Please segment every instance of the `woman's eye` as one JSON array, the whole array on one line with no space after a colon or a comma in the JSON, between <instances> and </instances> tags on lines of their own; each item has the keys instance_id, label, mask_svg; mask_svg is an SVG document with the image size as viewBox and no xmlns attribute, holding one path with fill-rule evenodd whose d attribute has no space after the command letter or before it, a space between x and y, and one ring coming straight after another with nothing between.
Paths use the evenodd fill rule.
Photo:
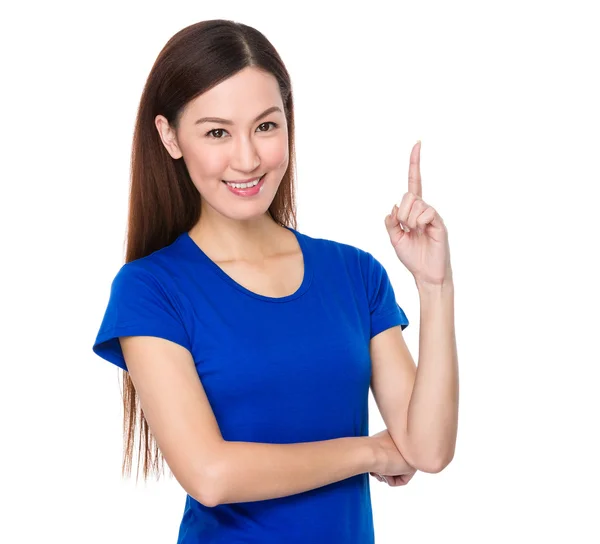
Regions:
<instances>
[{"instance_id":1,"label":"woman's eye","mask_svg":"<svg viewBox=\"0 0 600 544\"><path fill-rule=\"evenodd\" d=\"M217 139L221 139L226 131L223 129L214 129L206 133L206 136Z\"/></svg>"},{"instance_id":2,"label":"woman's eye","mask_svg":"<svg viewBox=\"0 0 600 544\"><path fill-rule=\"evenodd\" d=\"M277 124L273 122L265 122L265 123L260 124L258 128L262 130L259 131L268 131L269 129L263 127L269 127L267 126L272 125L273 129L277 127Z\"/></svg>"},{"instance_id":3,"label":"woman's eye","mask_svg":"<svg viewBox=\"0 0 600 544\"><path fill-rule=\"evenodd\" d=\"M206 136L213 139L223 139L227 132L225 129L219 129L213 129L207 132ZM261 132L266 132L272 130L272 128L277 128L277 123L273 122L264 122L257 127L257 130Z\"/></svg>"}]
</instances>

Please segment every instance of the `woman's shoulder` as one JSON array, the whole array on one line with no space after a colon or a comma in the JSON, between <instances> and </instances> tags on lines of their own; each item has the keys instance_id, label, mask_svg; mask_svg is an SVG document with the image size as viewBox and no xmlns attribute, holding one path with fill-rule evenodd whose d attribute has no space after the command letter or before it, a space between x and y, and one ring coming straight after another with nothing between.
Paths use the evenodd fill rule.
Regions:
<instances>
[{"instance_id":1,"label":"woman's shoulder","mask_svg":"<svg viewBox=\"0 0 600 544\"><path fill-rule=\"evenodd\" d=\"M142 283L152 287L164 289L166 285L170 283L176 272L181 266L181 262L184 255L181 250L180 243L181 235L174 242L147 255L127 262L121 265L114 276L113 283L117 285L122 285L126 286L135 285Z\"/></svg>"},{"instance_id":2,"label":"woman's shoulder","mask_svg":"<svg viewBox=\"0 0 600 544\"><path fill-rule=\"evenodd\" d=\"M309 243L312 251L315 252L323 257L330 256L341 258L347 261L358 263L368 260L370 254L366 251L358 246L348 242L344 242L327 237L303 233L301 233Z\"/></svg>"}]
</instances>

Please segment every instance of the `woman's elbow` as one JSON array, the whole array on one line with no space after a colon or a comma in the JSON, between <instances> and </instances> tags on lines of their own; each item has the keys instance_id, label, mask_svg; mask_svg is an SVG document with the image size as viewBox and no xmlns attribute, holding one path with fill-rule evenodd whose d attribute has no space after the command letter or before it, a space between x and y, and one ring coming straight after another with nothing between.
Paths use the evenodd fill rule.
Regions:
<instances>
[{"instance_id":1,"label":"woman's elbow","mask_svg":"<svg viewBox=\"0 0 600 544\"><path fill-rule=\"evenodd\" d=\"M220 503L221 492L219 487L220 483L220 479L217 475L215 469L207 467L201 476L194 479L194 483L190 486L190 489L186 489L187 493L198 502L207 507L211 508L219 505Z\"/></svg>"}]
</instances>

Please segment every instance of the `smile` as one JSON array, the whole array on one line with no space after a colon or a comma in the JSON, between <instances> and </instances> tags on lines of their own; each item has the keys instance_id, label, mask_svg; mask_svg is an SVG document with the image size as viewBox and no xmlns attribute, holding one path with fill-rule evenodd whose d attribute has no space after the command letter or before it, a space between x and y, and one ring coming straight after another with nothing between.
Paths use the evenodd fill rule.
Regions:
<instances>
[{"instance_id":1,"label":"smile","mask_svg":"<svg viewBox=\"0 0 600 544\"><path fill-rule=\"evenodd\" d=\"M243 183L228 182L224 180L222 180L230 191L238 196L247 197L258 195L261 191L265 181L266 174L264 174L259 178L257 178L249 182Z\"/></svg>"}]
</instances>

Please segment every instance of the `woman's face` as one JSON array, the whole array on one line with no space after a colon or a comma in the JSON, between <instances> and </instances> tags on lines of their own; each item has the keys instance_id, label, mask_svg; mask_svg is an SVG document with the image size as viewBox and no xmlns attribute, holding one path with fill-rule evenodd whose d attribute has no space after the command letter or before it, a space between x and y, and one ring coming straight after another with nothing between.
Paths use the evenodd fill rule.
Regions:
<instances>
[{"instance_id":1,"label":"woman's face","mask_svg":"<svg viewBox=\"0 0 600 544\"><path fill-rule=\"evenodd\" d=\"M263 215L268 209L276 193L289 162L287 123L277 80L272 75L253 67L248 67L194 99L184 109L177 132L170 128L165 117L160 115L156 116L155 123L164 145L174 159L183 158L192 180L202 197L202 213L214 210L223 215L237 220L250 219ZM256 194L250 195L235 194L225 182L247 182L263 176Z\"/></svg>"}]
</instances>

